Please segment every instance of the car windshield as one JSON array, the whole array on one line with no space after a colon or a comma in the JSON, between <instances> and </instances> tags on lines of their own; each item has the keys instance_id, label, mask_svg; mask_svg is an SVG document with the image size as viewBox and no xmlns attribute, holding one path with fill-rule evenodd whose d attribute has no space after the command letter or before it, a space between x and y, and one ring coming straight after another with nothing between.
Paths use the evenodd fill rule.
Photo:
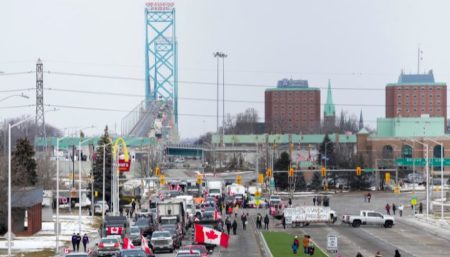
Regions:
<instances>
[{"instance_id":1,"label":"car windshield","mask_svg":"<svg viewBox=\"0 0 450 257\"><path fill-rule=\"evenodd\" d=\"M122 251L121 256L124 257L146 257L146 255L144 251L140 250L124 250L126 251Z\"/></svg>"},{"instance_id":2,"label":"car windshield","mask_svg":"<svg viewBox=\"0 0 450 257\"><path fill-rule=\"evenodd\" d=\"M118 239L114 238L105 238L100 240L102 241L100 242L108 244L113 244L118 242Z\"/></svg>"},{"instance_id":3,"label":"car windshield","mask_svg":"<svg viewBox=\"0 0 450 257\"><path fill-rule=\"evenodd\" d=\"M158 238L171 237L171 236L170 232L165 231L162 231L158 232L154 232L152 235L152 239L154 238Z\"/></svg>"},{"instance_id":4,"label":"car windshield","mask_svg":"<svg viewBox=\"0 0 450 257\"><path fill-rule=\"evenodd\" d=\"M162 218L161 223L166 224L177 224L177 220L175 219L163 219Z\"/></svg>"},{"instance_id":5,"label":"car windshield","mask_svg":"<svg viewBox=\"0 0 450 257\"><path fill-rule=\"evenodd\" d=\"M145 219L141 219L137 220L135 224L138 226L147 226L149 223L149 221Z\"/></svg>"},{"instance_id":6,"label":"car windshield","mask_svg":"<svg viewBox=\"0 0 450 257\"><path fill-rule=\"evenodd\" d=\"M206 248L204 246L198 245L193 245L189 246L184 246L179 249L182 250L191 250L191 249L195 251L199 251L201 253L206 253L208 252Z\"/></svg>"},{"instance_id":7,"label":"car windshield","mask_svg":"<svg viewBox=\"0 0 450 257\"><path fill-rule=\"evenodd\" d=\"M131 227L130 229L130 233L135 234L140 233L140 229L137 227Z\"/></svg>"}]
</instances>

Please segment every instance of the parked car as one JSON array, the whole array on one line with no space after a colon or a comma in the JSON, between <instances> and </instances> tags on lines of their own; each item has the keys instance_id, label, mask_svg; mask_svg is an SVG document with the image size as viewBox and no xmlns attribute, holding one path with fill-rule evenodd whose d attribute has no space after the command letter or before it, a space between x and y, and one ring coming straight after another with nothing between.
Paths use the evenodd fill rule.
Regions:
<instances>
[{"instance_id":1,"label":"parked car","mask_svg":"<svg viewBox=\"0 0 450 257\"><path fill-rule=\"evenodd\" d=\"M154 231L151 237L150 244L150 245L154 252L158 251L162 251L166 250L170 252L171 254L174 250L174 248L172 236L170 232L166 231Z\"/></svg>"},{"instance_id":2,"label":"parked car","mask_svg":"<svg viewBox=\"0 0 450 257\"><path fill-rule=\"evenodd\" d=\"M120 248L121 248L119 239L115 238L102 238L98 244L97 245L97 251L96 256L108 256L115 255L119 254Z\"/></svg>"},{"instance_id":3,"label":"parked car","mask_svg":"<svg viewBox=\"0 0 450 257\"><path fill-rule=\"evenodd\" d=\"M107 212L109 211L109 207L106 201L105 202L103 201L97 201L94 205L94 214L100 214L100 216L103 212L103 211Z\"/></svg>"}]
</instances>

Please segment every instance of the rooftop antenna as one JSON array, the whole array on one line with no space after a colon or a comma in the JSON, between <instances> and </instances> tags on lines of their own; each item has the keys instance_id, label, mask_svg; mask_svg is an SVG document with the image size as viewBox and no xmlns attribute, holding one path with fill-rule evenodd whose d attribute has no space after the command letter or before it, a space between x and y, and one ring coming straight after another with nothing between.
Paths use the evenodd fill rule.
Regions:
<instances>
[{"instance_id":1,"label":"rooftop antenna","mask_svg":"<svg viewBox=\"0 0 450 257\"><path fill-rule=\"evenodd\" d=\"M420 48L420 46L418 47L417 60L417 74L420 74L420 64L423 59L423 55L422 57L423 52Z\"/></svg>"}]
</instances>

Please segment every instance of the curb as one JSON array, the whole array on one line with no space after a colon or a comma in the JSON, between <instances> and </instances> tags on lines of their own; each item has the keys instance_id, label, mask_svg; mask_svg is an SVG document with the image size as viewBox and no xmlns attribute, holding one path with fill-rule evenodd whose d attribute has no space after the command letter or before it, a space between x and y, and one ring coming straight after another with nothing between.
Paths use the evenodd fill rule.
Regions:
<instances>
[{"instance_id":1,"label":"curb","mask_svg":"<svg viewBox=\"0 0 450 257\"><path fill-rule=\"evenodd\" d=\"M268 246L268 245L261 231L258 231L258 236L259 236L262 243L262 249L265 257L273 257L273 256L269 247Z\"/></svg>"}]
</instances>

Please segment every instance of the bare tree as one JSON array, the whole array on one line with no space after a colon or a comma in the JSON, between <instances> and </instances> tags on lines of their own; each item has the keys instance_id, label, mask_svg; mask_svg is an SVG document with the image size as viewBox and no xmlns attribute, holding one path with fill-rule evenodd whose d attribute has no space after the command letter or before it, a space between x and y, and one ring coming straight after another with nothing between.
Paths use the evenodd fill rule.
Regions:
<instances>
[{"instance_id":1,"label":"bare tree","mask_svg":"<svg viewBox=\"0 0 450 257\"><path fill-rule=\"evenodd\" d=\"M55 189L56 186L54 180L56 173L56 169L55 162L51 161L49 157L45 156L44 158L39 158L35 161L37 161L37 165L38 185L40 185L45 190L50 190Z\"/></svg>"}]
</instances>

